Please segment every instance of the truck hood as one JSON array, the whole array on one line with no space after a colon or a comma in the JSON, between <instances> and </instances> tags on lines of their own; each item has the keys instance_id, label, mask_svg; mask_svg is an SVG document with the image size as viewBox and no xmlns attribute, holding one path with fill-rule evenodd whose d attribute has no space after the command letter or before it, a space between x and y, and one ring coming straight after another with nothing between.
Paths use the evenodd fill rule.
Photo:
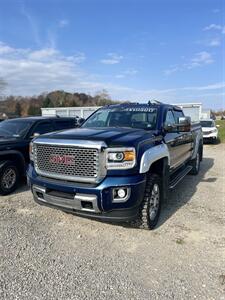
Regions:
<instances>
[{"instance_id":1,"label":"truck hood","mask_svg":"<svg viewBox=\"0 0 225 300\"><path fill-rule=\"evenodd\" d=\"M0 137L0 146L12 145L18 143L18 139L14 137Z\"/></svg>"},{"instance_id":2,"label":"truck hood","mask_svg":"<svg viewBox=\"0 0 225 300\"><path fill-rule=\"evenodd\" d=\"M133 146L143 140L154 139L155 137L154 135L155 131L147 131L142 129L126 128L109 127L105 128L84 128L72 129L64 131L42 135L42 138L64 139L75 140L75 139L82 140L104 141L108 146Z\"/></svg>"}]
</instances>

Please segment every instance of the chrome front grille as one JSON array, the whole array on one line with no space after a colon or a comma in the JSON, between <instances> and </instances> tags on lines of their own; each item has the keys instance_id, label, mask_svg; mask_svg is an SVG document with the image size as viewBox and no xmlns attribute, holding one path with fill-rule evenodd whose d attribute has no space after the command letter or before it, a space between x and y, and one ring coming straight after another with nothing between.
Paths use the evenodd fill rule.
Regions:
<instances>
[{"instance_id":1,"label":"chrome front grille","mask_svg":"<svg viewBox=\"0 0 225 300\"><path fill-rule=\"evenodd\" d=\"M72 145L67 146L61 145L52 145L48 144L34 143L33 145L34 163L35 169L38 174L49 177L53 178L84 182L96 182L101 175L100 173L101 169L99 162L100 162L100 153L99 149L92 148L88 147L79 147Z\"/></svg>"}]
</instances>

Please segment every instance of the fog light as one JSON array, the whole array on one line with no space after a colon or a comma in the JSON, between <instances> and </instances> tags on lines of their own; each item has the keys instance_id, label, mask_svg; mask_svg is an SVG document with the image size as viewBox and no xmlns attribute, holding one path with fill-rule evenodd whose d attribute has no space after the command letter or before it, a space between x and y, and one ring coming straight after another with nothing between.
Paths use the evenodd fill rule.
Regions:
<instances>
[{"instance_id":1,"label":"fog light","mask_svg":"<svg viewBox=\"0 0 225 300\"><path fill-rule=\"evenodd\" d=\"M114 188L112 192L113 196L113 200L111 201L119 203L122 202L126 202L129 198L131 193L130 188L125 187L122 187L118 188Z\"/></svg>"},{"instance_id":2,"label":"fog light","mask_svg":"<svg viewBox=\"0 0 225 300\"><path fill-rule=\"evenodd\" d=\"M117 193L119 197L120 198L124 198L126 195L126 191L123 189L118 189Z\"/></svg>"}]
</instances>

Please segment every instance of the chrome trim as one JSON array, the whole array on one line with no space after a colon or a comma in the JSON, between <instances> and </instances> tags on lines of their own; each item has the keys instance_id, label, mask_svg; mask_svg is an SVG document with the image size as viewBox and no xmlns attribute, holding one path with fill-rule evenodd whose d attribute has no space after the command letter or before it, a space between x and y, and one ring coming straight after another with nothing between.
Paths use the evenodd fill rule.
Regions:
<instances>
[{"instance_id":1,"label":"chrome trim","mask_svg":"<svg viewBox=\"0 0 225 300\"><path fill-rule=\"evenodd\" d=\"M163 143L163 144L158 145L151 148L145 151L142 156L140 164L140 173L144 173L148 172L152 164L153 163L158 160L165 157L168 158L168 163L170 166L170 158L169 151L167 145Z\"/></svg>"},{"instance_id":2,"label":"chrome trim","mask_svg":"<svg viewBox=\"0 0 225 300\"><path fill-rule=\"evenodd\" d=\"M100 213L97 202L97 195L91 194L82 194L78 193L74 195L74 200L59 197L50 195L46 193L46 189L42 187L36 186L34 185L32 188L33 194L36 199L42 202L58 206L64 208L74 209L74 210L91 212ZM93 207L93 209L86 208L82 208L81 201L86 202L91 202ZM39 192L43 194L43 198L40 198L37 193Z\"/></svg>"},{"instance_id":3,"label":"chrome trim","mask_svg":"<svg viewBox=\"0 0 225 300\"><path fill-rule=\"evenodd\" d=\"M98 183L104 179L107 173L106 166L105 161L106 163L106 156L105 151L106 147L107 147L105 143L101 141L71 140L67 140L49 139L40 137L40 138L35 139L33 142L33 150L36 144L40 145L61 146L75 147L80 148L97 149L99 154L99 161L98 172L96 177L74 176L58 174L56 174L49 172L45 171L41 171L36 164L36 161L34 164L35 170L37 173L39 175L50 178L65 180L77 182L92 183Z\"/></svg>"},{"instance_id":4,"label":"chrome trim","mask_svg":"<svg viewBox=\"0 0 225 300\"><path fill-rule=\"evenodd\" d=\"M83 148L92 148L97 149L100 151L101 151L108 146L104 143L106 142L98 141L79 140L59 139L55 139L39 137L40 138L38 138L34 140L33 141L34 144L44 144L49 145L69 146L74 147L72 146Z\"/></svg>"}]
</instances>

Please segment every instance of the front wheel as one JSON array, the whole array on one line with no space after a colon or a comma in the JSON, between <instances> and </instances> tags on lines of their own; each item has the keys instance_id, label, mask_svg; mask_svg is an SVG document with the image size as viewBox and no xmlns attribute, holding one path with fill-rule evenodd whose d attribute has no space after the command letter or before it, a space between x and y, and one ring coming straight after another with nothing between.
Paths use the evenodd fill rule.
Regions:
<instances>
[{"instance_id":1,"label":"front wheel","mask_svg":"<svg viewBox=\"0 0 225 300\"><path fill-rule=\"evenodd\" d=\"M18 184L19 178L18 170L16 166L13 162L9 161L6 161L4 165L1 167L0 172L0 195L7 195L14 191L16 188Z\"/></svg>"},{"instance_id":2,"label":"front wheel","mask_svg":"<svg viewBox=\"0 0 225 300\"><path fill-rule=\"evenodd\" d=\"M151 174L151 173L147 175L147 180L145 189L144 198L141 204L138 218L135 222L137 227L141 228L150 230L154 229L157 224L159 217L161 208L162 196L163 195L162 190L162 186L160 178L157 174Z\"/></svg>"}]
</instances>

